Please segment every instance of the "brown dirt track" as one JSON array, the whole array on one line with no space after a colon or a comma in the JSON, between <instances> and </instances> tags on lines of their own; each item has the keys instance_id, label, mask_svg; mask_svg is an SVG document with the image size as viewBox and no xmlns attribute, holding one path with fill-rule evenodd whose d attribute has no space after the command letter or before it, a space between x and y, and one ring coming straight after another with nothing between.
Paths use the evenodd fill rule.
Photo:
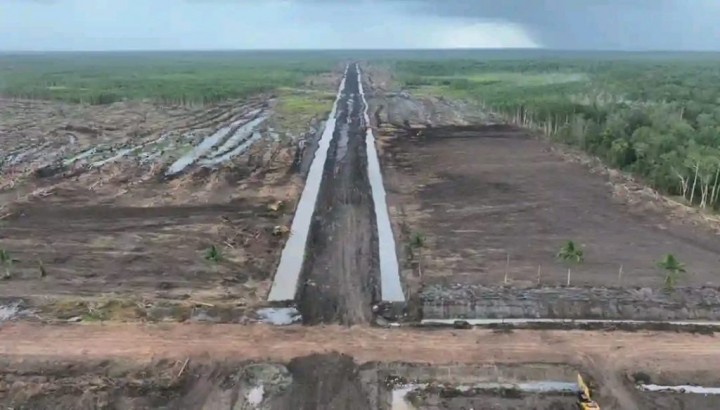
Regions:
<instances>
[{"instance_id":1,"label":"brown dirt track","mask_svg":"<svg viewBox=\"0 0 720 410\"><path fill-rule=\"evenodd\" d=\"M535 285L540 264L542 284L548 285L565 284L568 269L553 258L565 240L573 240L585 247L585 263L572 269L573 286L613 286L617 284L619 267L623 265L622 285L662 287L663 274L655 265L664 253L672 253L687 265L688 272L680 283L684 285L718 285L717 268L720 257L720 240L710 231L671 220L657 209L629 205L613 196L613 189L605 177L592 174L582 165L564 160L550 149L549 145L520 130L507 126L482 126L478 127L439 127L406 131L391 128L383 130L385 174L391 210L394 216L399 244L407 243L410 233L420 232L427 236L428 244L423 253L422 274L424 283L474 283L500 286L504 281L508 253L511 257L508 278L514 285Z\"/></svg>"},{"instance_id":2,"label":"brown dirt track","mask_svg":"<svg viewBox=\"0 0 720 410\"><path fill-rule=\"evenodd\" d=\"M65 362L112 359L122 359L143 362L162 359L181 360L191 357L193 361L206 362L229 360L270 360L288 362L294 358L318 353L337 352L352 356L359 364L377 361L434 364L552 363L578 365L603 387L597 393L608 409L631 409L636 407L637 394L628 389L625 374L642 371L656 378L686 380L687 375L706 375L692 380L697 383L717 383L716 367L720 356L720 349L713 336L647 332L517 331L510 333L499 333L488 330L442 331L427 331L407 329L388 330L359 327L348 328L332 326L275 328L266 326L202 325L166 325L144 326L114 324L106 325L83 325L43 326L24 323L9 323L0 328L0 356L15 361L61 360Z\"/></svg>"}]
</instances>

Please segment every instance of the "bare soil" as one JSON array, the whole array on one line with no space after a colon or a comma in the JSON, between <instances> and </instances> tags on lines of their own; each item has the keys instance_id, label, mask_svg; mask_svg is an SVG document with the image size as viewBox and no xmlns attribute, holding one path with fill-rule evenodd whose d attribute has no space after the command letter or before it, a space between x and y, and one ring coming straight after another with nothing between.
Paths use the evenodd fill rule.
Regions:
<instances>
[{"instance_id":1,"label":"bare soil","mask_svg":"<svg viewBox=\"0 0 720 410\"><path fill-rule=\"evenodd\" d=\"M571 395L565 396L554 395L534 394L525 395L523 394L510 394L508 398L501 394L493 395L488 394L486 395L477 395L469 397L460 396L452 397L432 396L424 398L419 406L416 406L417 410L464 410L468 409L479 410L520 410L524 409L545 410L577 410L575 397Z\"/></svg>"},{"instance_id":2,"label":"bare soil","mask_svg":"<svg viewBox=\"0 0 720 410\"><path fill-rule=\"evenodd\" d=\"M671 253L686 264L688 273L681 280L682 285L717 285L716 265L720 258L720 243L716 235L705 229L678 223L659 211L638 204L630 205L613 196L613 190L605 178L592 174L582 165L564 160L545 143L518 129L508 126L456 126L403 130L390 128L383 131L385 149L383 161L391 210L400 244L408 244L411 234L420 233L426 237L427 246L411 254L402 248L407 260L405 273L410 283L441 284L455 283L497 285L531 286L537 285L539 269L541 285L566 285L568 266L557 261L555 256L565 241L572 240L584 247L585 263L571 267L571 285L576 286L635 286L662 287L664 276L656 263L665 253Z\"/></svg>"},{"instance_id":3,"label":"bare soil","mask_svg":"<svg viewBox=\"0 0 720 410\"><path fill-rule=\"evenodd\" d=\"M370 363L419 363L437 369L427 374L443 382L458 364L481 366L534 364L525 377L538 377L541 363L554 375L548 365L572 365L593 381L597 400L607 409L655 409L651 403L675 403L680 400L688 406L697 402L697 409L709 409L702 400L689 395L668 397L639 395L632 386L631 374L647 373L651 381L670 381L711 385L717 383L716 366L720 353L712 336L649 332L518 331L501 333L486 330L430 331L399 329L389 332L383 329L331 326L277 328L264 326L210 325L197 324L141 326L130 324L41 326L27 323L6 323L0 330L0 357L4 360L2 381L14 380L0 388L0 400L21 402L35 391L42 397L64 397L65 403L84 395L98 401L98 394L119 393L110 397L134 397L138 405L124 408L145 408L163 400L167 403L201 403L229 396L239 381L229 383L229 375L242 374L241 362L286 363L292 375L304 381L289 388L292 403L307 403L304 408L344 408L336 406L352 402L360 409L368 393L363 372ZM473 403L498 403L500 409L512 409L516 402L492 396L487 400ZM528 402L552 404L535 396L527 396ZM383 364L384 374L392 374L396 365ZM461 405L460 399L447 401L446 408ZM282 378L282 372L274 371L272 379ZM511 372L522 378L522 367ZM343 356L325 356L326 352L336 352ZM185 361L191 363L181 372ZM279 381L273 385L289 385ZM140 400L138 391L145 393ZM277 403L288 403L279 398Z\"/></svg>"},{"instance_id":4,"label":"bare soil","mask_svg":"<svg viewBox=\"0 0 720 410\"><path fill-rule=\"evenodd\" d=\"M368 409L367 398L361 387L357 367L350 357L333 354L295 358L287 365L273 363L193 361L185 360L160 360L144 365L130 362L106 361L85 363L35 362L4 362L0 376L0 404L19 409L209 409L271 409L275 410L318 409ZM261 407L258 401L265 401Z\"/></svg>"},{"instance_id":5,"label":"bare soil","mask_svg":"<svg viewBox=\"0 0 720 410\"><path fill-rule=\"evenodd\" d=\"M346 76L345 88L338 102L337 123L329 149L318 199L313 217L300 286L298 307L306 324L341 322L347 324L368 323L372 317L371 307L378 294L377 232L371 193L367 172L367 163L365 139L365 126L362 116L364 106L359 93L357 66L352 64Z\"/></svg>"},{"instance_id":6,"label":"bare soil","mask_svg":"<svg viewBox=\"0 0 720 410\"><path fill-rule=\"evenodd\" d=\"M375 328L344 325L369 322L377 291L376 231L367 177L361 101L354 66L340 102L338 125L331 145L304 266L298 307L309 327L183 323L118 323L128 319L230 321L263 303L303 181L321 125L311 122L307 135L268 137L215 170L194 165L174 178L165 178L167 166L220 127L259 111L272 115L262 132L272 135L274 101L268 96L207 107L159 107L144 103L119 103L103 108L40 102L0 100L0 142L0 246L15 258L9 277L0 284L0 322L19 297L36 317L98 323L52 325L25 321L0 323L0 406L22 409L345 409L389 409L383 377L431 383L468 383L483 374L499 382L585 375L603 409L717 409L715 397L639 393L633 385L640 377L656 383L716 385L720 349L711 334L657 332ZM423 285L435 285L441 297L450 284L536 286L566 284L568 267L554 260L561 243L572 239L585 248L585 263L572 267L572 286L661 287L663 274L654 266L663 253L673 253L689 267L683 285L719 285L713 272L720 258L720 242L712 232L674 220L661 210L620 196L608 180L519 129L506 126L477 126L493 119L465 103L392 91L392 74L368 68L367 80L393 223L410 297ZM575 399L566 396L521 394L447 394L435 391L416 402L417 409L570 409ZM137 153L92 166L130 147L141 147ZM212 244L221 251L217 261L208 261L205 254ZM316 80L334 90L338 78L326 75ZM424 246L410 247L417 234L426 238ZM70 157L85 153L89 157L63 164Z\"/></svg>"},{"instance_id":7,"label":"bare soil","mask_svg":"<svg viewBox=\"0 0 720 410\"><path fill-rule=\"evenodd\" d=\"M21 299L43 319L67 318L131 320L150 318L159 306L161 319L187 320L193 307L230 311L263 303L270 286L295 203L302 188L305 157L314 155L302 148L312 143L321 126L314 118L304 125L309 132L298 137L273 128L277 122L273 116L274 100L265 94L242 101L232 101L210 106L161 106L143 102L124 102L102 107L38 101L0 100L0 115L5 119L0 126L0 232L0 246L15 259L9 276L0 287L0 300ZM265 136L243 153L213 168L192 165L175 178L164 177L168 166L221 127L261 115L270 115L259 131ZM219 251L219 257L208 261L207 252L214 245ZM126 149L138 149L121 156Z\"/></svg>"}]
</instances>

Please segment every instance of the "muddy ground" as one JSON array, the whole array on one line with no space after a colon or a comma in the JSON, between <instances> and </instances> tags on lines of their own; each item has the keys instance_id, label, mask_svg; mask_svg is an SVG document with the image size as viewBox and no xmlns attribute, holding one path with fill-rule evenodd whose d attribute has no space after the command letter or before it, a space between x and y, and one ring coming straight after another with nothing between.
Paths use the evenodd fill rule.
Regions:
<instances>
[{"instance_id":1,"label":"muddy ground","mask_svg":"<svg viewBox=\"0 0 720 410\"><path fill-rule=\"evenodd\" d=\"M17 409L209 409L285 409L289 410L340 409L359 410L368 408L366 394L362 390L357 366L350 357L338 355L316 355L294 359L287 364L263 362L257 363L229 362L161 361L145 365L111 361L83 363L63 363L51 362L17 363L4 362L0 377L0 404Z\"/></svg>"},{"instance_id":2,"label":"muddy ground","mask_svg":"<svg viewBox=\"0 0 720 410\"><path fill-rule=\"evenodd\" d=\"M576 410L575 398L571 395L562 396L560 395L554 395L532 394L528 395L511 393L500 393L493 395L487 394L470 396L444 397L441 395L434 395L424 398L416 407L417 410L465 410L469 409L478 410L523 410L527 409L542 410Z\"/></svg>"},{"instance_id":3,"label":"muddy ground","mask_svg":"<svg viewBox=\"0 0 720 410\"><path fill-rule=\"evenodd\" d=\"M423 319L462 318L540 318L607 319L620 320L627 319L651 321L684 320L700 320L715 321L720 320L720 289L707 287L695 288L689 287L677 288L670 292L664 289L617 287L544 287L522 288L505 286L457 285L450 286L434 285L425 286L419 298Z\"/></svg>"},{"instance_id":4,"label":"muddy ground","mask_svg":"<svg viewBox=\"0 0 720 410\"><path fill-rule=\"evenodd\" d=\"M337 121L324 169L322 182L310 230L298 297L298 307L306 324L342 322L346 324L369 323L371 318L371 307L380 292L377 286L379 276L378 265L377 234L372 197L367 172L367 160L365 140L365 126L362 116L364 105L359 92L357 65L352 64L347 72L344 90L338 101Z\"/></svg>"},{"instance_id":5,"label":"muddy ground","mask_svg":"<svg viewBox=\"0 0 720 410\"><path fill-rule=\"evenodd\" d=\"M581 165L564 160L553 152L547 144L518 129L508 126L438 126L413 130L390 129L381 134L384 139L384 164L391 211L397 226L398 243L405 244L406 276L427 284L463 284L534 286L539 282L546 286L565 285L571 267L571 286L633 286L662 288L664 277L656 263L665 253L671 253L687 264L687 272L680 281L682 285L718 285L716 267L720 257L720 240L708 230L675 222L660 211L641 206L631 206L613 196L613 189L602 176L592 174ZM577 266L566 266L554 258L564 242L572 239L584 248L585 262ZM409 239L415 232L426 237L425 247L408 252Z\"/></svg>"},{"instance_id":6,"label":"muddy ground","mask_svg":"<svg viewBox=\"0 0 720 410\"><path fill-rule=\"evenodd\" d=\"M21 299L25 305L35 307L35 317L90 320L161 319L186 320L199 308L201 320L209 310L225 319L238 319L244 308L264 302L277 262L312 153L308 150L322 129L322 118L306 118L290 132L281 128L286 112L275 112L276 100L270 95L262 95L239 101L232 101L210 106L160 106L143 102L123 102L101 107L37 101L0 100L0 205L0 248L6 250L14 260L0 285L0 297L6 301ZM173 164L212 134L226 127L231 133L257 121L257 127L247 135L248 148L235 154L239 141L233 145L227 137L184 170L170 174ZM339 72L331 83L324 75L317 86L337 87ZM219 251L211 256L213 246Z\"/></svg>"},{"instance_id":7,"label":"muddy ground","mask_svg":"<svg viewBox=\"0 0 720 410\"><path fill-rule=\"evenodd\" d=\"M704 409L715 409L720 408L720 397L716 395L707 395L668 393L650 393L646 394L639 394L637 401L639 408L655 409L660 410L681 410Z\"/></svg>"},{"instance_id":8,"label":"muddy ground","mask_svg":"<svg viewBox=\"0 0 720 410\"><path fill-rule=\"evenodd\" d=\"M391 362L398 355L389 355L384 363L368 361L337 353L312 353L287 359L271 358L241 361L223 360L215 353L200 355L159 355L146 362L125 358L95 359L93 355L81 361L66 356L62 361L52 357L0 357L0 405L17 409L274 409L426 410L493 409L573 409L574 399L570 393L530 393L509 389L489 390L465 389L475 383L496 382L507 384L549 380L571 383L578 371L584 373L603 409L689 409L708 410L716 408L717 401L712 397L684 394L649 394L636 391L630 376L624 379L617 366L594 366L590 360L577 367L554 364L527 363L501 364L492 362L455 364L439 356L427 356L425 363ZM657 374L643 373L650 380L691 380L697 383L711 383L718 380L693 370L677 372L677 368L665 367ZM403 387L405 383L425 383L427 387L407 394L402 401L392 391ZM360 355L366 358L378 355L366 350ZM62 355L68 349L61 347L54 352ZM316 349L333 348L331 343ZM692 374L701 374L692 380Z\"/></svg>"}]
</instances>

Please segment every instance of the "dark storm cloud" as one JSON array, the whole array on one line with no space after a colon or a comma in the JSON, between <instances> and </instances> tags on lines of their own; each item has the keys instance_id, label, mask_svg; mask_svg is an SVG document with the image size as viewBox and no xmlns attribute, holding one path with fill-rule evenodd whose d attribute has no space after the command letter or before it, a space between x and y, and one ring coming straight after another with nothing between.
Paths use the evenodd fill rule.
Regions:
<instances>
[{"instance_id":1,"label":"dark storm cloud","mask_svg":"<svg viewBox=\"0 0 720 410\"><path fill-rule=\"evenodd\" d=\"M497 20L516 23L522 26L544 46L554 48L597 49L667 49L720 50L720 0L366 0L367 3L385 3L400 6L410 13L448 17L460 19ZM340 2L344 0L295 0L321 3Z\"/></svg>"},{"instance_id":2,"label":"dark storm cloud","mask_svg":"<svg viewBox=\"0 0 720 410\"><path fill-rule=\"evenodd\" d=\"M547 46L563 48L652 48L657 49L720 48L720 38L716 25L720 18L718 0L506 0L502 1L482 0L466 1L454 0L438 1L405 1L416 9L426 12L458 17L493 18L515 22L521 24Z\"/></svg>"}]
</instances>

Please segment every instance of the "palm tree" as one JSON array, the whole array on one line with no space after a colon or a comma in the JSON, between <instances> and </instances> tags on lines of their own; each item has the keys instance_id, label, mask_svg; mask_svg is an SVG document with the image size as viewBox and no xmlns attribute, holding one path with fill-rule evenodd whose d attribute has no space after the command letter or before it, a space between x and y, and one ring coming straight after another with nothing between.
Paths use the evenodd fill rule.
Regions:
<instances>
[{"instance_id":1,"label":"palm tree","mask_svg":"<svg viewBox=\"0 0 720 410\"><path fill-rule=\"evenodd\" d=\"M422 279L422 265L421 267L422 259L422 250L425 246L426 240L424 236L420 233L415 232L411 237L409 243L409 253L414 260L414 251L417 251L418 274Z\"/></svg>"},{"instance_id":2,"label":"palm tree","mask_svg":"<svg viewBox=\"0 0 720 410\"><path fill-rule=\"evenodd\" d=\"M206 250L205 255L205 259L209 261L214 263L218 263L222 261L222 256L220 251L215 245L211 245L211 247Z\"/></svg>"},{"instance_id":3,"label":"palm tree","mask_svg":"<svg viewBox=\"0 0 720 410\"><path fill-rule=\"evenodd\" d=\"M14 261L10 255L9 252L3 249L0 249L0 264L2 264L4 268L4 274L3 279L11 279L11 270L13 262Z\"/></svg>"},{"instance_id":4,"label":"palm tree","mask_svg":"<svg viewBox=\"0 0 720 410\"><path fill-rule=\"evenodd\" d=\"M658 262L658 266L665 270L666 274L665 279L665 288L670 291L674 289L682 273L685 273L686 271L684 264L680 262L671 254L667 254Z\"/></svg>"},{"instance_id":5,"label":"palm tree","mask_svg":"<svg viewBox=\"0 0 720 410\"><path fill-rule=\"evenodd\" d=\"M584 260L584 253L582 248L578 246L571 240L569 240L562 246L556 256L556 258L560 260L569 264L581 264ZM567 286L570 286L571 268L568 266Z\"/></svg>"}]
</instances>

